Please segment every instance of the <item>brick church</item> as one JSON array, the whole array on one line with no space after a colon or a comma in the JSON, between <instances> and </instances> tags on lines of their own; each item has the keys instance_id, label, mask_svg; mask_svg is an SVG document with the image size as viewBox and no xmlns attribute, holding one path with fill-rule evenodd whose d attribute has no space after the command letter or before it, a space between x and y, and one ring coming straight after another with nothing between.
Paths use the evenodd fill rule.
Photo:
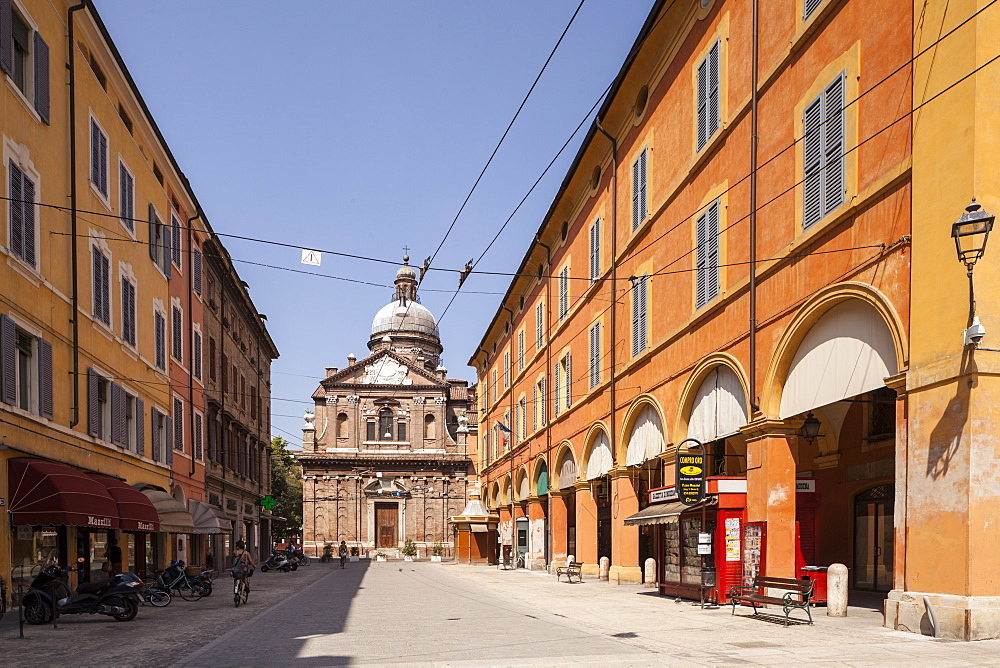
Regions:
<instances>
[{"instance_id":1,"label":"brick church","mask_svg":"<svg viewBox=\"0 0 1000 668\"><path fill-rule=\"evenodd\" d=\"M297 458L303 475L303 547L314 554L321 553L324 544L344 541L361 552L380 551L390 557L399 556L407 538L413 541L420 556L451 553L454 537L447 518L460 514L475 476L473 466L477 427L475 390L465 380L449 379L441 360L443 349L435 317L418 300L416 273L404 255L404 264L397 270L395 298L375 313L367 346L371 354L359 361L350 353L345 369L329 366L314 395L315 410L304 417L302 452Z\"/></svg>"}]
</instances>

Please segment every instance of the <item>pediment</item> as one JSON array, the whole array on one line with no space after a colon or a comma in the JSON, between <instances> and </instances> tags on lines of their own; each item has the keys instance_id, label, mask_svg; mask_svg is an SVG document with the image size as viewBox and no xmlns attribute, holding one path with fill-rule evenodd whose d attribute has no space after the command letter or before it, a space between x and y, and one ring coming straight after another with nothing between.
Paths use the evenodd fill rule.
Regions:
<instances>
[{"instance_id":1,"label":"pediment","mask_svg":"<svg viewBox=\"0 0 1000 668\"><path fill-rule=\"evenodd\" d=\"M431 385L445 387L447 383L421 368L416 366L409 360L390 351L381 351L362 360L321 381L321 387L326 388L344 385L381 385L400 386L417 385L422 386Z\"/></svg>"}]
</instances>

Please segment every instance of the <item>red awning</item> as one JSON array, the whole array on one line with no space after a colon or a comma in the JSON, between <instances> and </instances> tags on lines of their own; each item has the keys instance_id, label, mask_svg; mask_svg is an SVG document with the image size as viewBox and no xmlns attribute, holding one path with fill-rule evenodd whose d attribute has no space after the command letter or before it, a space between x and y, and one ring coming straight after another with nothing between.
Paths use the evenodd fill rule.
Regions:
<instances>
[{"instance_id":1,"label":"red awning","mask_svg":"<svg viewBox=\"0 0 1000 668\"><path fill-rule=\"evenodd\" d=\"M146 495L124 482L104 475L93 473L85 474L104 485L107 491L117 504L120 530L134 532L160 532L159 517L155 508Z\"/></svg>"},{"instance_id":2,"label":"red awning","mask_svg":"<svg viewBox=\"0 0 1000 668\"><path fill-rule=\"evenodd\" d=\"M14 525L71 525L102 529L114 529L119 527L118 506L104 485L81 472L62 465L40 459L26 458L8 459L8 479L11 517Z\"/></svg>"}]
</instances>

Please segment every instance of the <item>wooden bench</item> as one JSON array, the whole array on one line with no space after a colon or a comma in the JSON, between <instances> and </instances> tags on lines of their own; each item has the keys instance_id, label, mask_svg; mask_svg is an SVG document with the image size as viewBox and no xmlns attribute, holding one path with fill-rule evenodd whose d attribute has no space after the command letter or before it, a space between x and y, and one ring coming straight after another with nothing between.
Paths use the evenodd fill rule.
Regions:
<instances>
[{"instance_id":1,"label":"wooden bench","mask_svg":"<svg viewBox=\"0 0 1000 668\"><path fill-rule=\"evenodd\" d=\"M809 618L809 624L814 624L811 615L810 604L813 593L813 581L762 576L757 576L750 587L738 586L730 588L729 595L733 616L738 603L752 606L756 616L758 606L769 604L782 607L785 617L785 627L789 622L789 613L795 609L805 609ZM773 588L786 590L782 597L775 597L760 593L761 589Z\"/></svg>"},{"instance_id":2,"label":"wooden bench","mask_svg":"<svg viewBox=\"0 0 1000 668\"><path fill-rule=\"evenodd\" d=\"M557 575L557 580L558 582L562 574L566 574L568 582L572 583L572 576L576 576L579 582L582 582L581 570L583 562L571 561L565 566L561 567L557 567L556 571Z\"/></svg>"}]
</instances>

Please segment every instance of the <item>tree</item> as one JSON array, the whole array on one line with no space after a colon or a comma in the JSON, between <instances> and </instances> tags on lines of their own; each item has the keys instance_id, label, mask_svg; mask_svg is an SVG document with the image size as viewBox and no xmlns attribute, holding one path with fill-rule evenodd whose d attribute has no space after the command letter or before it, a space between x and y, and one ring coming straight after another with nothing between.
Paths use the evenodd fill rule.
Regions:
<instances>
[{"instance_id":1,"label":"tree","mask_svg":"<svg viewBox=\"0 0 1000 668\"><path fill-rule=\"evenodd\" d=\"M273 437L271 444L271 495L278 503L273 510L274 516L272 520L272 535L276 538L289 536L302 533L302 483L298 466L293 456L288 450L289 442L281 437Z\"/></svg>"}]
</instances>

